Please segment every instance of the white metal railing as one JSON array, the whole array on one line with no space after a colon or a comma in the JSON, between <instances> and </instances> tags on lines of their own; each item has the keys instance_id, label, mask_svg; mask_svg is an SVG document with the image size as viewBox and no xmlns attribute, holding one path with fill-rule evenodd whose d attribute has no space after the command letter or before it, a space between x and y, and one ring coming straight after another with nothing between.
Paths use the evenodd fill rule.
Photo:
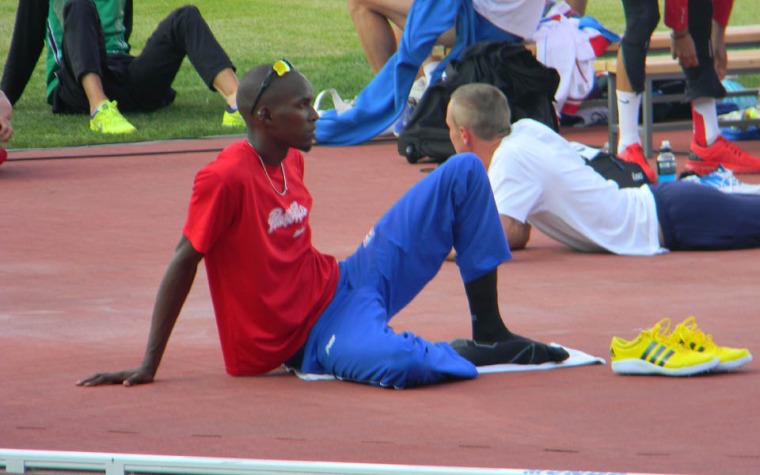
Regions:
<instances>
[{"instance_id":1,"label":"white metal railing","mask_svg":"<svg viewBox=\"0 0 760 475\"><path fill-rule=\"evenodd\" d=\"M554 470L503 469L376 464L245 459L97 453L0 449L0 468L4 468L6 473L23 474L28 470L100 472L110 475L140 474L213 475L372 475L639 475L643 474Z\"/></svg>"}]
</instances>

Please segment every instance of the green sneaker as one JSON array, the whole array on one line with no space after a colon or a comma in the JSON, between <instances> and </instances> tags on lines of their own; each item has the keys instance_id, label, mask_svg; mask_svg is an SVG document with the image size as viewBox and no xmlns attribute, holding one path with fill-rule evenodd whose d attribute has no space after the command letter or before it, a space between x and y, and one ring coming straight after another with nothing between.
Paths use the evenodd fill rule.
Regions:
<instances>
[{"instance_id":1,"label":"green sneaker","mask_svg":"<svg viewBox=\"0 0 760 475\"><path fill-rule=\"evenodd\" d=\"M245 122L242 116L238 110L230 112L225 109L223 117L222 125L226 127L245 127Z\"/></svg>"},{"instance_id":2,"label":"green sneaker","mask_svg":"<svg viewBox=\"0 0 760 475\"><path fill-rule=\"evenodd\" d=\"M137 129L122 116L117 107L117 101L107 101L100 104L95 114L90 120L90 130L106 134L127 134L135 132Z\"/></svg>"}]
</instances>

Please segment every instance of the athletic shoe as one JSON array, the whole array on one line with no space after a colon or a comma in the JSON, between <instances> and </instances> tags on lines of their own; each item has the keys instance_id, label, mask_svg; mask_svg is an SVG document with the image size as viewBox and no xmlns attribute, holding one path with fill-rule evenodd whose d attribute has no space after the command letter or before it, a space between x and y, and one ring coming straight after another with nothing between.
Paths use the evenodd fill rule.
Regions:
<instances>
[{"instance_id":1,"label":"athletic shoe","mask_svg":"<svg viewBox=\"0 0 760 475\"><path fill-rule=\"evenodd\" d=\"M226 127L245 127L245 122L240 113L238 109L233 112L229 112L228 110L225 110L223 116L222 125Z\"/></svg>"},{"instance_id":2,"label":"athletic shoe","mask_svg":"<svg viewBox=\"0 0 760 475\"><path fill-rule=\"evenodd\" d=\"M98 108L95 114L90 120L90 130L106 134L127 134L135 132L136 128L124 118L118 110L116 101L104 101Z\"/></svg>"},{"instance_id":3,"label":"athletic shoe","mask_svg":"<svg viewBox=\"0 0 760 475\"><path fill-rule=\"evenodd\" d=\"M657 180L654 170L650 166L645 158L643 150L640 144L636 143L627 146L618 156L619 159L630 163L634 163L640 166L646 175L650 183L655 183Z\"/></svg>"},{"instance_id":4,"label":"athletic shoe","mask_svg":"<svg viewBox=\"0 0 760 475\"><path fill-rule=\"evenodd\" d=\"M477 366L484 366L500 364L541 364L549 362L559 363L567 359L570 355L564 348L534 341L513 333L509 339L502 341L490 343L477 342L469 339L457 339L452 341L451 345L458 354Z\"/></svg>"},{"instance_id":5,"label":"athletic shoe","mask_svg":"<svg viewBox=\"0 0 760 475\"><path fill-rule=\"evenodd\" d=\"M0 165L6 161L8 155L6 150L4 147L0 146Z\"/></svg>"},{"instance_id":6,"label":"athletic shoe","mask_svg":"<svg viewBox=\"0 0 760 475\"><path fill-rule=\"evenodd\" d=\"M760 158L751 155L743 150L735 144L726 140L723 136L719 136L712 145L705 147L698 145L693 140L690 147L689 158L686 164L686 169L701 175L708 174L717 168L720 164L736 173L760 173Z\"/></svg>"},{"instance_id":7,"label":"athletic shoe","mask_svg":"<svg viewBox=\"0 0 760 475\"><path fill-rule=\"evenodd\" d=\"M663 319L650 329L643 330L636 339L629 341L614 336L611 343L611 365L613 372L619 374L642 375L688 376L706 372L715 368L719 363L719 359L710 353L693 351L684 346L678 341L671 338L667 333L670 326L670 319Z\"/></svg>"},{"instance_id":8,"label":"athletic shoe","mask_svg":"<svg viewBox=\"0 0 760 475\"><path fill-rule=\"evenodd\" d=\"M692 350L701 354L711 355L718 358L719 362L713 371L728 371L739 367L751 361L752 356L749 350L745 348L735 348L719 346L714 343L712 335L704 333L697 325L696 318L692 316L676 326L672 334L673 339L677 339L681 344Z\"/></svg>"},{"instance_id":9,"label":"athletic shoe","mask_svg":"<svg viewBox=\"0 0 760 475\"><path fill-rule=\"evenodd\" d=\"M684 177L682 180L696 183L715 188L727 193L752 194L760 194L760 185L744 183L737 179L731 171L723 167L723 165L719 165L717 169L709 174L701 177L695 174Z\"/></svg>"}]
</instances>

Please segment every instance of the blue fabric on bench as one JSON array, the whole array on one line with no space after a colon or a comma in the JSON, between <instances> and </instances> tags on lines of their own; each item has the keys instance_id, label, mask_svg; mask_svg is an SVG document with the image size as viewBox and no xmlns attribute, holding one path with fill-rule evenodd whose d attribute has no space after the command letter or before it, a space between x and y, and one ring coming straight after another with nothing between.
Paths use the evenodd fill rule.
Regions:
<instances>
[{"instance_id":1,"label":"blue fabric on bench","mask_svg":"<svg viewBox=\"0 0 760 475\"><path fill-rule=\"evenodd\" d=\"M450 53L440 63L431 75L431 85L439 79L449 61L459 57L463 49L479 41L514 41L516 37L499 29L474 11L470 0L415 0L412 5L398 50L357 97L353 108L339 115L334 109L325 112L317 122L316 139L318 143L328 145L356 145L370 140L389 128L401 115L408 101L408 95L421 65L431 52L439 36L456 24L456 42Z\"/></svg>"}]
</instances>

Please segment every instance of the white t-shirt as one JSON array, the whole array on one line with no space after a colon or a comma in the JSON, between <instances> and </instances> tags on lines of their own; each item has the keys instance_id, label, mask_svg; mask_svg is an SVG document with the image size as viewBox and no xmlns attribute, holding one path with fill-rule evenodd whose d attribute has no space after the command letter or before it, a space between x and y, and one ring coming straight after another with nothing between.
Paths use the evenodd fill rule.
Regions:
<instances>
[{"instance_id":1,"label":"white t-shirt","mask_svg":"<svg viewBox=\"0 0 760 475\"><path fill-rule=\"evenodd\" d=\"M659 244L659 225L654 197L648 186L620 189L616 183L605 179L586 164L581 157L564 138L543 124L530 119L523 119L513 124L511 134L503 139L493 156L488 172L499 213L535 227L547 235L576 250L592 252L609 252L626 255L651 255L666 251Z\"/></svg>"},{"instance_id":2,"label":"white t-shirt","mask_svg":"<svg viewBox=\"0 0 760 475\"><path fill-rule=\"evenodd\" d=\"M526 40L530 40L537 29L540 20L546 3L546 0L472 0L472 4L475 11L501 29L508 32L521 37Z\"/></svg>"}]
</instances>

